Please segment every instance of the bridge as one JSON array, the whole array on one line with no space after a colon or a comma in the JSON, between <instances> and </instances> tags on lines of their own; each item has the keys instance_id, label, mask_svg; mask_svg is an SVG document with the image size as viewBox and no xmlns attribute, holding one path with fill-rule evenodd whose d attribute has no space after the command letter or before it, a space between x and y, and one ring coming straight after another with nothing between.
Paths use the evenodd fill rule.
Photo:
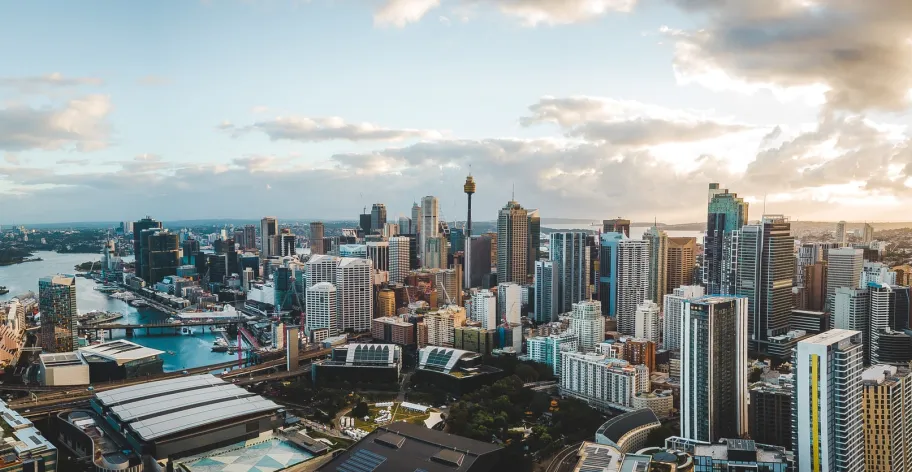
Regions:
<instances>
[{"instance_id":1,"label":"bridge","mask_svg":"<svg viewBox=\"0 0 912 472\"><path fill-rule=\"evenodd\" d=\"M156 328L175 328L199 326L214 326L227 325L239 323L238 319L231 319L229 320L197 321L184 321L176 323L160 322L162 323L134 324L108 323L103 323L91 325L82 325L78 326L78 331L105 330L120 330L133 329Z\"/></svg>"}]
</instances>

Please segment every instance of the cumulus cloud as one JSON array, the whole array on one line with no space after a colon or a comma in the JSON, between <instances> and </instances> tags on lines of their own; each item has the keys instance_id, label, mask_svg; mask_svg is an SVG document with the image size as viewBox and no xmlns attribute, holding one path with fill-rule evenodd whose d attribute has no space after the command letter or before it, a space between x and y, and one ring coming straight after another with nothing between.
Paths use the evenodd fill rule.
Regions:
<instances>
[{"instance_id":1,"label":"cumulus cloud","mask_svg":"<svg viewBox=\"0 0 912 472\"><path fill-rule=\"evenodd\" d=\"M912 34L912 2L901 0L860 1L856 0L826 0L811 2L784 0L749 2L734 0L675 0L684 8L703 11L707 24L695 31L667 31L675 42L675 70L681 81L699 83L715 89L726 88L750 92L764 87L778 93L791 92L821 94L831 109L852 111L905 109L909 104L909 92L912 87Z\"/></svg>"},{"instance_id":2,"label":"cumulus cloud","mask_svg":"<svg viewBox=\"0 0 912 472\"><path fill-rule=\"evenodd\" d=\"M0 87L5 87L12 88L24 93L40 93L49 89L82 86L96 86L104 84L102 79L90 77L64 77L59 71L42 76L18 77L0 77Z\"/></svg>"},{"instance_id":3,"label":"cumulus cloud","mask_svg":"<svg viewBox=\"0 0 912 472\"><path fill-rule=\"evenodd\" d=\"M0 149L11 151L19 151L31 149L43 149L50 150L72 148L83 151L97 150L107 146L110 136L110 130L106 119L112 108L109 97L102 95L91 95L86 97L69 101L66 105L55 108L36 108L20 106L0 108Z\"/></svg>"},{"instance_id":4,"label":"cumulus cloud","mask_svg":"<svg viewBox=\"0 0 912 472\"><path fill-rule=\"evenodd\" d=\"M670 109L638 102L596 97L576 96L567 98L544 97L528 108L532 114L519 119L522 125L529 126L541 123L555 123L565 129L567 136L581 138L590 141L604 141L621 146L652 146L666 143L699 141L714 138L731 133L754 129L747 125L710 118L691 111Z\"/></svg>"},{"instance_id":5,"label":"cumulus cloud","mask_svg":"<svg viewBox=\"0 0 912 472\"><path fill-rule=\"evenodd\" d=\"M335 140L362 141L399 141L409 139L433 139L441 137L441 133L431 130L412 129L404 128L399 129L382 127L369 123L348 123L338 117L318 118L294 116L289 116L256 122L250 125L242 126L236 126L228 121L218 125L218 129L228 132L235 137L254 132L261 132L267 135L272 140L291 140L303 142L315 142Z\"/></svg>"},{"instance_id":6,"label":"cumulus cloud","mask_svg":"<svg viewBox=\"0 0 912 472\"><path fill-rule=\"evenodd\" d=\"M517 19L527 26L568 24L589 20L611 12L630 12L636 4L638 0L462 0L451 2L456 9L468 6L486 7L495 9L506 15ZM403 27L409 23L418 22L427 12L441 6L440 0L388 0L374 13L374 21L376 25Z\"/></svg>"}]
</instances>

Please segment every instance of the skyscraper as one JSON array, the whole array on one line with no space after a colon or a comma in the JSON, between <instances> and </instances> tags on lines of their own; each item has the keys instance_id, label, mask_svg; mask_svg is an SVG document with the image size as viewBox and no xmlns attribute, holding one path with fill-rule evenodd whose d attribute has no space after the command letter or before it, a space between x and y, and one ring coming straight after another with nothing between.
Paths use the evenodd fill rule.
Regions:
<instances>
[{"instance_id":1,"label":"skyscraper","mask_svg":"<svg viewBox=\"0 0 912 472\"><path fill-rule=\"evenodd\" d=\"M321 329L327 329L331 336L342 333L342 325L341 318L337 312L337 299L336 288L332 283L326 282L319 282L308 287L306 291L305 303L307 316L305 322L305 331L309 337L314 330Z\"/></svg>"},{"instance_id":2,"label":"skyscraper","mask_svg":"<svg viewBox=\"0 0 912 472\"><path fill-rule=\"evenodd\" d=\"M483 235L474 236L469 240L467 244L470 248L467 258L470 262L471 269L470 280L470 284L467 288L478 287L482 285L483 278L491 273L492 265L492 260L491 255L493 238L488 234L481 234Z\"/></svg>"},{"instance_id":3,"label":"skyscraper","mask_svg":"<svg viewBox=\"0 0 912 472\"><path fill-rule=\"evenodd\" d=\"M828 250L827 286L827 299L825 311L833 312L835 307L835 298L836 288L845 287L855 288L859 287L860 278L864 262L863 250L851 248L837 248Z\"/></svg>"},{"instance_id":4,"label":"skyscraper","mask_svg":"<svg viewBox=\"0 0 912 472\"><path fill-rule=\"evenodd\" d=\"M179 237L177 233L172 233L165 230L153 230L144 230L143 239L144 249L141 254L145 256L143 266L145 274L148 278L143 277L149 285L162 281L163 277L176 275L177 269L181 264L180 257Z\"/></svg>"},{"instance_id":5,"label":"skyscraper","mask_svg":"<svg viewBox=\"0 0 912 472\"><path fill-rule=\"evenodd\" d=\"M637 306L635 317L635 337L649 340L657 344L660 342L661 333L660 312L660 306L651 300L648 300Z\"/></svg>"},{"instance_id":6,"label":"skyscraper","mask_svg":"<svg viewBox=\"0 0 912 472\"><path fill-rule=\"evenodd\" d=\"M276 255L280 257L288 257L296 255L296 237L289 228L283 228L280 233L276 237L276 248L277 252Z\"/></svg>"},{"instance_id":7,"label":"skyscraper","mask_svg":"<svg viewBox=\"0 0 912 472\"><path fill-rule=\"evenodd\" d=\"M243 249L253 249L257 247L256 242L256 229L255 225L251 224L244 225L244 242Z\"/></svg>"},{"instance_id":8,"label":"skyscraper","mask_svg":"<svg viewBox=\"0 0 912 472\"><path fill-rule=\"evenodd\" d=\"M324 241L324 224L321 222L310 222L310 246L312 255L320 255L325 254Z\"/></svg>"},{"instance_id":9,"label":"skyscraper","mask_svg":"<svg viewBox=\"0 0 912 472\"><path fill-rule=\"evenodd\" d=\"M790 233L790 224L786 218L780 215L765 215L759 224L743 226L740 232L740 241L738 253L738 279L737 294L748 299L748 334L751 344L750 351L767 355L768 339L789 332L789 321L792 305L792 283L795 272L794 239Z\"/></svg>"},{"instance_id":10,"label":"skyscraper","mask_svg":"<svg viewBox=\"0 0 912 472\"><path fill-rule=\"evenodd\" d=\"M368 257L371 261L374 269L381 271L390 271L391 261L391 247L389 241L371 241L366 244L367 248Z\"/></svg>"},{"instance_id":11,"label":"skyscraper","mask_svg":"<svg viewBox=\"0 0 912 472\"><path fill-rule=\"evenodd\" d=\"M583 232L559 232L550 234L550 257L556 271L557 291L556 309L558 313L565 313L571 311L573 304L589 298L589 253L587 245L587 234Z\"/></svg>"},{"instance_id":12,"label":"skyscraper","mask_svg":"<svg viewBox=\"0 0 912 472\"><path fill-rule=\"evenodd\" d=\"M696 238L692 237L668 237L667 263L666 261L667 272L665 294L671 293L676 288L683 286L689 286L694 284L694 269L696 266L696 259L697 247Z\"/></svg>"},{"instance_id":13,"label":"skyscraper","mask_svg":"<svg viewBox=\"0 0 912 472\"><path fill-rule=\"evenodd\" d=\"M863 238L862 240L863 244L868 245L874 241L874 227L866 222L863 228Z\"/></svg>"},{"instance_id":14,"label":"skyscraper","mask_svg":"<svg viewBox=\"0 0 912 472\"><path fill-rule=\"evenodd\" d=\"M603 220L603 233L619 233L629 238L630 236L630 220L619 218L609 220Z\"/></svg>"},{"instance_id":15,"label":"skyscraper","mask_svg":"<svg viewBox=\"0 0 912 472\"><path fill-rule=\"evenodd\" d=\"M147 216L146 217L133 223L133 241L135 260L134 267L136 276L142 277L145 271L144 267L146 258L141 256L143 250L142 243L142 232L145 230L162 228L162 223L158 221L154 220L151 217Z\"/></svg>"},{"instance_id":16,"label":"skyscraper","mask_svg":"<svg viewBox=\"0 0 912 472\"><path fill-rule=\"evenodd\" d=\"M710 183L709 188L709 194L707 224L707 229L704 241L704 253L702 269L703 284L708 294L733 294L731 283L735 278L734 274L726 273L726 269L730 270L724 262L726 257L725 248L731 248L731 233L739 230L748 222L748 203L734 193L729 193L728 189L721 189L718 183Z\"/></svg>"},{"instance_id":17,"label":"skyscraper","mask_svg":"<svg viewBox=\"0 0 912 472\"><path fill-rule=\"evenodd\" d=\"M748 376L747 302L746 298L715 296L711 295L685 302L681 355L681 436L691 440L715 442L723 438L739 438L748 431L748 397L747 380Z\"/></svg>"},{"instance_id":18,"label":"skyscraper","mask_svg":"<svg viewBox=\"0 0 912 472\"><path fill-rule=\"evenodd\" d=\"M792 403L793 429L793 450L798 471L835 471L860 472L864 470L864 453L862 391L863 352L861 332L849 330L833 329L798 342L793 363L795 386Z\"/></svg>"},{"instance_id":19,"label":"skyscraper","mask_svg":"<svg viewBox=\"0 0 912 472\"><path fill-rule=\"evenodd\" d=\"M439 236L439 202L437 198L433 196L427 196L422 199L420 211L420 223L419 235L421 259L421 263L422 267L429 267L428 251L429 239Z\"/></svg>"},{"instance_id":20,"label":"skyscraper","mask_svg":"<svg viewBox=\"0 0 912 472\"><path fill-rule=\"evenodd\" d=\"M410 255L409 244L410 238L402 236L398 236L389 239L389 261L390 283L403 283L409 272L410 268Z\"/></svg>"},{"instance_id":21,"label":"skyscraper","mask_svg":"<svg viewBox=\"0 0 912 472\"><path fill-rule=\"evenodd\" d=\"M260 255L262 259L277 255L276 241L275 237L279 232L277 218L268 216L261 219L260 230Z\"/></svg>"},{"instance_id":22,"label":"skyscraper","mask_svg":"<svg viewBox=\"0 0 912 472\"><path fill-rule=\"evenodd\" d=\"M513 324L519 324L520 320L522 303L521 302L521 286L515 283L501 283L498 285L497 300L498 318L497 320L498 324L508 323Z\"/></svg>"},{"instance_id":23,"label":"skyscraper","mask_svg":"<svg viewBox=\"0 0 912 472\"><path fill-rule=\"evenodd\" d=\"M662 337L663 339L663 348L667 350L679 350L681 347L681 336L685 305L688 300L698 298L704 296L704 287L697 285L695 286L682 286L674 289L671 294L665 295Z\"/></svg>"},{"instance_id":24,"label":"skyscraper","mask_svg":"<svg viewBox=\"0 0 912 472\"><path fill-rule=\"evenodd\" d=\"M447 262L447 258L449 243L445 236L441 234L436 236L427 238L427 249L425 253L426 258L423 262L423 267L428 268L433 268L446 269L448 265Z\"/></svg>"},{"instance_id":25,"label":"skyscraper","mask_svg":"<svg viewBox=\"0 0 912 472\"><path fill-rule=\"evenodd\" d=\"M648 245L647 241L626 239L618 242L616 273L617 273L617 309L616 314L618 325L618 331L623 334L633 335L635 328L635 316L637 307L648 299L649 287L649 264Z\"/></svg>"},{"instance_id":26,"label":"skyscraper","mask_svg":"<svg viewBox=\"0 0 912 472\"><path fill-rule=\"evenodd\" d=\"M370 330L373 311L372 272L371 261L365 259L349 258L341 258L336 273L336 289L338 303L337 310L342 319L342 329L361 332Z\"/></svg>"},{"instance_id":27,"label":"skyscraper","mask_svg":"<svg viewBox=\"0 0 912 472\"><path fill-rule=\"evenodd\" d=\"M78 336L77 327L78 313L76 303L76 278L66 274L39 278L39 310L41 315L40 340L42 348L47 352L73 352L78 345Z\"/></svg>"},{"instance_id":28,"label":"skyscraper","mask_svg":"<svg viewBox=\"0 0 912 472\"><path fill-rule=\"evenodd\" d=\"M513 282L525 285L528 274L526 265L528 260L529 235L527 211L514 201L510 201L499 211L497 227L497 268L498 282Z\"/></svg>"},{"instance_id":29,"label":"skyscraper","mask_svg":"<svg viewBox=\"0 0 912 472\"><path fill-rule=\"evenodd\" d=\"M541 258L541 220L539 210L535 209L527 210L528 224L527 224L529 233L528 240L528 252L527 269L530 277L534 269L534 263Z\"/></svg>"},{"instance_id":30,"label":"skyscraper","mask_svg":"<svg viewBox=\"0 0 912 472\"><path fill-rule=\"evenodd\" d=\"M846 244L847 240L846 235L846 221L839 221L836 226L835 234L835 238L836 242L840 247Z\"/></svg>"},{"instance_id":31,"label":"skyscraper","mask_svg":"<svg viewBox=\"0 0 912 472\"><path fill-rule=\"evenodd\" d=\"M497 318L497 299L494 293L488 290L481 290L472 295L472 310L471 319L477 322L480 322L483 329L494 329L498 325Z\"/></svg>"},{"instance_id":32,"label":"skyscraper","mask_svg":"<svg viewBox=\"0 0 912 472\"><path fill-rule=\"evenodd\" d=\"M374 203L371 210L371 227L373 231L377 231L382 230L387 222L387 211L385 205L382 203Z\"/></svg>"},{"instance_id":33,"label":"skyscraper","mask_svg":"<svg viewBox=\"0 0 912 472\"><path fill-rule=\"evenodd\" d=\"M421 226L423 225L422 212L421 206L416 202L414 202L411 211L410 230L408 234L417 235L420 231Z\"/></svg>"},{"instance_id":34,"label":"skyscraper","mask_svg":"<svg viewBox=\"0 0 912 472\"><path fill-rule=\"evenodd\" d=\"M570 316L570 329L576 334L578 341L578 347L580 352L594 352L598 344L604 341L605 337L605 320L601 313L600 305L596 302L590 301L583 301L573 304L573 310Z\"/></svg>"},{"instance_id":35,"label":"skyscraper","mask_svg":"<svg viewBox=\"0 0 912 472\"><path fill-rule=\"evenodd\" d=\"M536 261L535 265L534 286L534 317L536 323L546 323L558 320L558 283L556 279L556 273L553 261Z\"/></svg>"},{"instance_id":36,"label":"skyscraper","mask_svg":"<svg viewBox=\"0 0 912 472\"><path fill-rule=\"evenodd\" d=\"M864 442L865 450L864 470L870 472L891 472L912 470L912 445L909 440L912 435L912 373L908 368L884 365L873 365L862 373L863 391Z\"/></svg>"},{"instance_id":37,"label":"skyscraper","mask_svg":"<svg viewBox=\"0 0 912 472\"><path fill-rule=\"evenodd\" d=\"M644 233L643 238L648 244L649 263L648 270L649 290L647 295L648 299L656 303L661 311L667 283L668 239L667 233L653 226Z\"/></svg>"},{"instance_id":38,"label":"skyscraper","mask_svg":"<svg viewBox=\"0 0 912 472\"><path fill-rule=\"evenodd\" d=\"M368 235L373 233L374 229L372 225L372 213L363 213L359 215L359 228L361 229L362 235Z\"/></svg>"}]
</instances>

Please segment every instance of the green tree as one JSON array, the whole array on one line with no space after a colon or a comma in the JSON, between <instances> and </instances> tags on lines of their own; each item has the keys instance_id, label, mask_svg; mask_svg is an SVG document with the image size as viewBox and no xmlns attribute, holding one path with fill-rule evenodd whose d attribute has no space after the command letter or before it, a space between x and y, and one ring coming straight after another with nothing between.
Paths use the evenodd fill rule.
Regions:
<instances>
[{"instance_id":1,"label":"green tree","mask_svg":"<svg viewBox=\"0 0 912 472\"><path fill-rule=\"evenodd\" d=\"M359 401L352 411L353 416L358 418L362 418L369 415L369 407L367 403L363 401Z\"/></svg>"},{"instance_id":2,"label":"green tree","mask_svg":"<svg viewBox=\"0 0 912 472\"><path fill-rule=\"evenodd\" d=\"M536 369L531 366L527 364L521 364L516 367L515 371L515 375L519 377L523 382L534 382L538 380L539 374Z\"/></svg>"}]
</instances>

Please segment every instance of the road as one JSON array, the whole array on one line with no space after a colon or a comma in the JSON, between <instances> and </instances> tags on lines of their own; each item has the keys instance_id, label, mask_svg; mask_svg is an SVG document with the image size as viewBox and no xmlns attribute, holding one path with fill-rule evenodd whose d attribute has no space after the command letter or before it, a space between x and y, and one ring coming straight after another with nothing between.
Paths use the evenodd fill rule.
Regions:
<instances>
[{"instance_id":1,"label":"road","mask_svg":"<svg viewBox=\"0 0 912 472\"><path fill-rule=\"evenodd\" d=\"M577 463L577 453L582 443L583 442L578 442L566 447L559 452L557 454L545 470L545 472L559 472L565 469L568 470L572 470L572 467Z\"/></svg>"}]
</instances>

